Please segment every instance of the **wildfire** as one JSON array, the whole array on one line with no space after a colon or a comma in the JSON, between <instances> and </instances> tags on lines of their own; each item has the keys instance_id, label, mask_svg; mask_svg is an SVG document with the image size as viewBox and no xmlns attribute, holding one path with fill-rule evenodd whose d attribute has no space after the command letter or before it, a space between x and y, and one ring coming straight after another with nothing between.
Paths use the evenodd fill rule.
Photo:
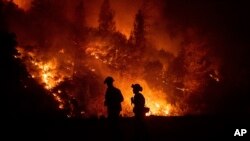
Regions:
<instances>
[{"instance_id":1,"label":"wildfire","mask_svg":"<svg viewBox=\"0 0 250 141\"><path fill-rule=\"evenodd\" d=\"M161 26L166 27L159 24L159 28L151 27L149 23L151 16L147 16L147 11L138 8L138 12L133 20L134 24L133 29L127 28L128 24L119 24L118 30L113 30L115 26L115 20L112 15L110 9L102 9L109 14L104 14L100 13L100 17L104 16L103 21L99 21L99 27L84 25L85 11L82 7L78 8L79 2L66 1L62 2L62 8L56 8L57 2L42 1L41 5L51 4L49 13L54 13L54 17L42 10L39 3L35 3L27 15L32 16L22 19L33 19L29 22L33 30L29 30L24 24L20 24L20 29L16 33L24 32L28 34L19 34L21 42L19 41L22 47L17 47L19 55L14 58L21 58L31 76L35 80L51 93L59 104L59 109L65 109L70 97L76 97L82 109L80 113L89 114L103 115L103 96L101 94L105 86L100 81L108 75L112 75L115 80L115 85L121 90L124 97L122 116L132 116L133 112L130 98L134 96L132 91L131 84L138 83L144 88L142 92L146 101L146 106L151 109L146 116L155 115L159 116L180 115L182 108L190 104L189 95L197 92L205 86L207 80L202 78L209 77L217 82L221 79L218 72L207 74L208 70L214 70L213 65L218 66L211 60L207 46L207 41L194 36L195 32L185 33L186 31L170 35L169 30L162 30ZM24 10L28 10L32 0L13 0L14 3ZM66 3L70 3L71 7L63 7ZM19 29L19 21L16 21L18 26L13 29ZM48 24L51 30L48 30ZM173 39L178 36L178 39ZM77 24L80 22L84 24Z\"/></svg>"},{"instance_id":2,"label":"wildfire","mask_svg":"<svg viewBox=\"0 0 250 141\"><path fill-rule=\"evenodd\" d=\"M143 87L143 95L145 96L146 102L146 106L150 108L150 112L146 114L148 115L146 116L154 115L163 116L167 116L171 114L171 105L167 102L167 98L165 93L161 91L150 88L144 80L139 80L134 79L134 81L123 79L122 78L119 82L119 78L118 77L117 83L118 87L122 89L121 90L124 96L125 101L123 103L123 109L122 114L125 116L131 116L133 115L132 111L132 107L130 99L133 95L130 85L135 82L139 82ZM52 58L52 59L46 62L38 61L31 61L32 65L36 68L37 72L31 72L33 78L34 78L41 81L41 82L45 84L45 88L49 90L53 89L56 86L61 82L63 82L63 81L66 76L62 75L59 75L60 70L58 70L58 66L57 62L55 58ZM54 96L56 101L58 101L60 110L61 109L63 109L65 104L61 97L60 96L61 90L60 91L59 89L57 93L53 93L53 97Z\"/></svg>"},{"instance_id":3,"label":"wildfire","mask_svg":"<svg viewBox=\"0 0 250 141\"><path fill-rule=\"evenodd\" d=\"M133 105L131 105L131 97L135 96L134 95L132 91L131 84L135 83L135 82L140 84L143 88L142 94L144 95L146 103L146 106L150 108L150 111L145 115L149 116L151 115L164 116L173 115L173 107L167 102L167 98L165 93L159 90L155 90L149 87L145 81L146 80L136 80L135 78L133 82L133 80L123 79L119 79L119 76L118 79L115 84L120 88L122 92L124 97L123 108L122 114L125 116L131 116L133 115L132 108L133 110Z\"/></svg>"},{"instance_id":4,"label":"wildfire","mask_svg":"<svg viewBox=\"0 0 250 141\"><path fill-rule=\"evenodd\" d=\"M146 102L146 106L150 108L150 110L148 114L147 112L147 116L153 115L162 116L167 116L172 114L173 115L172 109L173 109L171 105L167 102L167 97L166 93L160 90L157 90L149 87L146 81L142 78L134 76L129 75L126 79L126 77L122 77L117 74L117 72L113 72L111 69L111 74L113 75L116 80L116 84L118 88L122 91L124 97L123 108L122 114L125 116L131 116L133 115L132 108L133 110L133 105L131 105L131 103L130 99L133 95L131 84L135 83L139 83L141 84L143 88L143 92L142 92L145 98ZM95 41L97 42L90 43L87 48L86 47L85 53L91 56L98 61L103 64L112 64L114 67L116 64L112 62L112 58L108 58L109 53L107 49L105 51L105 46L109 46L105 42Z\"/></svg>"},{"instance_id":5,"label":"wildfire","mask_svg":"<svg viewBox=\"0 0 250 141\"><path fill-rule=\"evenodd\" d=\"M84 62L87 67L91 72L96 73L100 73L103 78L109 74L111 74L115 79L115 85L121 90L124 97L123 107L122 114L124 116L133 116L133 105L131 105L131 98L133 95L131 84L135 83L139 83L143 88L142 94L144 95L146 102L146 106L150 108L150 111L145 116L155 115L159 116L180 115L182 114L177 107L168 102L168 94L162 89L158 89L148 85L149 82L139 75L134 76L130 74L129 69L127 73L128 77L120 75L116 70L108 69L105 66L110 65L116 66L114 58L110 53L116 53L111 51L112 45L111 47L105 42L96 41L87 45L84 53L90 57L89 60ZM74 70L74 62L65 58L60 58L56 55L65 55L66 52L64 48L60 48L57 52L50 52L50 54L57 54L52 57L45 56L47 59L43 59L43 57L38 55L37 51L29 51L25 52L24 48L18 47L17 49L19 54L20 54L19 58L24 59L31 76L44 86L47 90L51 90L56 87L59 83L64 82L65 78L72 78ZM190 77L186 77L186 84L184 81L184 86L187 88L175 87L174 88L184 93L187 92L192 92L191 90L197 89L200 83L197 79L190 79ZM59 104L59 109L64 109L68 99L63 99L61 95L62 93L66 93L62 90L58 90L55 92L51 92L55 99ZM218 74L209 74L209 76L218 82L219 80ZM94 105L99 108L104 106L98 102L98 105ZM163 74L162 70L156 70ZM156 81L162 81L158 77ZM164 87L169 85L164 83ZM96 61L99 62L96 66ZM23 58L30 58L26 60ZM74 92L71 92L70 95L73 93L74 96Z\"/></svg>"},{"instance_id":6,"label":"wildfire","mask_svg":"<svg viewBox=\"0 0 250 141\"><path fill-rule=\"evenodd\" d=\"M49 60L42 60L40 56L34 52L30 51L26 52L25 51L22 47L17 47L18 52L19 54L18 58L24 59L24 61L26 61L27 68L32 78L36 79L39 82L44 85L45 88L49 90L55 87L56 86L66 78L70 78L72 74L72 69L74 65L75 64L70 61L66 61L67 65L64 69L60 69L60 68L62 64L59 64L59 58L53 57ZM62 49L57 53L64 53L64 50ZM26 60L24 58L30 58Z\"/></svg>"},{"instance_id":7,"label":"wildfire","mask_svg":"<svg viewBox=\"0 0 250 141\"><path fill-rule=\"evenodd\" d=\"M57 65L56 60L54 57L53 59L47 62L32 61L32 63L39 71L38 76L37 76L34 74L31 75L35 78L37 77L42 79L40 80L45 84L45 88L47 89L51 89L57 85L59 83L63 81L63 76L60 77L57 73Z\"/></svg>"},{"instance_id":8,"label":"wildfire","mask_svg":"<svg viewBox=\"0 0 250 141\"><path fill-rule=\"evenodd\" d=\"M111 64L112 58L109 58L109 60L106 56L110 53L106 50L105 51L105 47L108 46L110 46L105 42L98 41L94 42L91 42L86 49L85 52L87 54L94 57L96 59L101 61L102 63L107 64Z\"/></svg>"}]
</instances>

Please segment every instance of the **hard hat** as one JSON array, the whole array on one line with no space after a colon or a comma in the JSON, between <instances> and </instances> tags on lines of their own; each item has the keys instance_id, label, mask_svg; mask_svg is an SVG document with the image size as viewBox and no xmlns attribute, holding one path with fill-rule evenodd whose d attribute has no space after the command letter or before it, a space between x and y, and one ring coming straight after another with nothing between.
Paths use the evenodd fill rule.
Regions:
<instances>
[{"instance_id":1,"label":"hard hat","mask_svg":"<svg viewBox=\"0 0 250 141\"><path fill-rule=\"evenodd\" d=\"M104 83L111 83L115 80L110 76L109 76L105 78Z\"/></svg>"},{"instance_id":2,"label":"hard hat","mask_svg":"<svg viewBox=\"0 0 250 141\"><path fill-rule=\"evenodd\" d=\"M132 84L132 86L131 87L136 90L141 91L144 89L139 85L141 84Z\"/></svg>"}]
</instances>

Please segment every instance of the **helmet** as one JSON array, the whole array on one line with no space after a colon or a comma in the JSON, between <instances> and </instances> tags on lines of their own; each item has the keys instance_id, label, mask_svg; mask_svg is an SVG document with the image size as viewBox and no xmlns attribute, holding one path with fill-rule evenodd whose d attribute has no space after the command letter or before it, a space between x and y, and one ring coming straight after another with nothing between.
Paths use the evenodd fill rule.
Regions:
<instances>
[{"instance_id":1,"label":"helmet","mask_svg":"<svg viewBox=\"0 0 250 141\"><path fill-rule=\"evenodd\" d=\"M141 84L132 84L132 86L131 87L136 90L141 91L144 89L139 85Z\"/></svg>"},{"instance_id":2,"label":"helmet","mask_svg":"<svg viewBox=\"0 0 250 141\"><path fill-rule=\"evenodd\" d=\"M105 78L104 83L111 83L115 80L110 76L109 76Z\"/></svg>"}]
</instances>

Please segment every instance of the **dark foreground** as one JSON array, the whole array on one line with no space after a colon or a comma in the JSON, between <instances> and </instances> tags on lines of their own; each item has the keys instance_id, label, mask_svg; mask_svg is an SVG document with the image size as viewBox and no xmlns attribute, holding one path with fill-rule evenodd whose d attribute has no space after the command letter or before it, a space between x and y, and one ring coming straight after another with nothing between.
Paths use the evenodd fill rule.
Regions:
<instances>
[{"instance_id":1,"label":"dark foreground","mask_svg":"<svg viewBox=\"0 0 250 141\"><path fill-rule=\"evenodd\" d=\"M183 117L161 117L151 116L146 118L144 124L135 124L134 118L122 118L118 124L114 127L109 125L106 119L98 119L94 118L88 119L49 119L44 120L38 119L26 120L15 120L7 121L4 125L4 134L7 138L7 140L15 139L22 140L70 140L79 140L86 141L101 140L105 141L112 140L120 140L124 141L135 140L148 140L153 141L164 140L168 141L183 140L218 140L221 136L223 141L228 138L235 140L249 140L245 138L250 137L250 127L249 129L250 117L211 117L206 116L200 117L187 116ZM248 132L242 137L238 136L234 136L235 130L245 128Z\"/></svg>"}]
</instances>

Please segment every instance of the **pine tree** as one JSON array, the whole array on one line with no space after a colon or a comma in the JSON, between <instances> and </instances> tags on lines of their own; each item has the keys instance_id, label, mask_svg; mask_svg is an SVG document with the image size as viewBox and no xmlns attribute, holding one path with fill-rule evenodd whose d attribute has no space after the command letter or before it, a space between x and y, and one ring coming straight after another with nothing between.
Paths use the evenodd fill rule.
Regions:
<instances>
[{"instance_id":1,"label":"pine tree","mask_svg":"<svg viewBox=\"0 0 250 141\"><path fill-rule=\"evenodd\" d=\"M145 22L144 15L142 11L143 10L139 10L136 15L134 25L134 27L130 36L129 41L131 43L137 47L137 48L141 48L141 47L145 46Z\"/></svg>"},{"instance_id":2,"label":"pine tree","mask_svg":"<svg viewBox=\"0 0 250 141\"><path fill-rule=\"evenodd\" d=\"M106 31L113 32L117 29L116 28L114 18L114 11L111 9L109 0L104 0L102 4L99 16L99 30L101 31L108 32Z\"/></svg>"}]
</instances>

